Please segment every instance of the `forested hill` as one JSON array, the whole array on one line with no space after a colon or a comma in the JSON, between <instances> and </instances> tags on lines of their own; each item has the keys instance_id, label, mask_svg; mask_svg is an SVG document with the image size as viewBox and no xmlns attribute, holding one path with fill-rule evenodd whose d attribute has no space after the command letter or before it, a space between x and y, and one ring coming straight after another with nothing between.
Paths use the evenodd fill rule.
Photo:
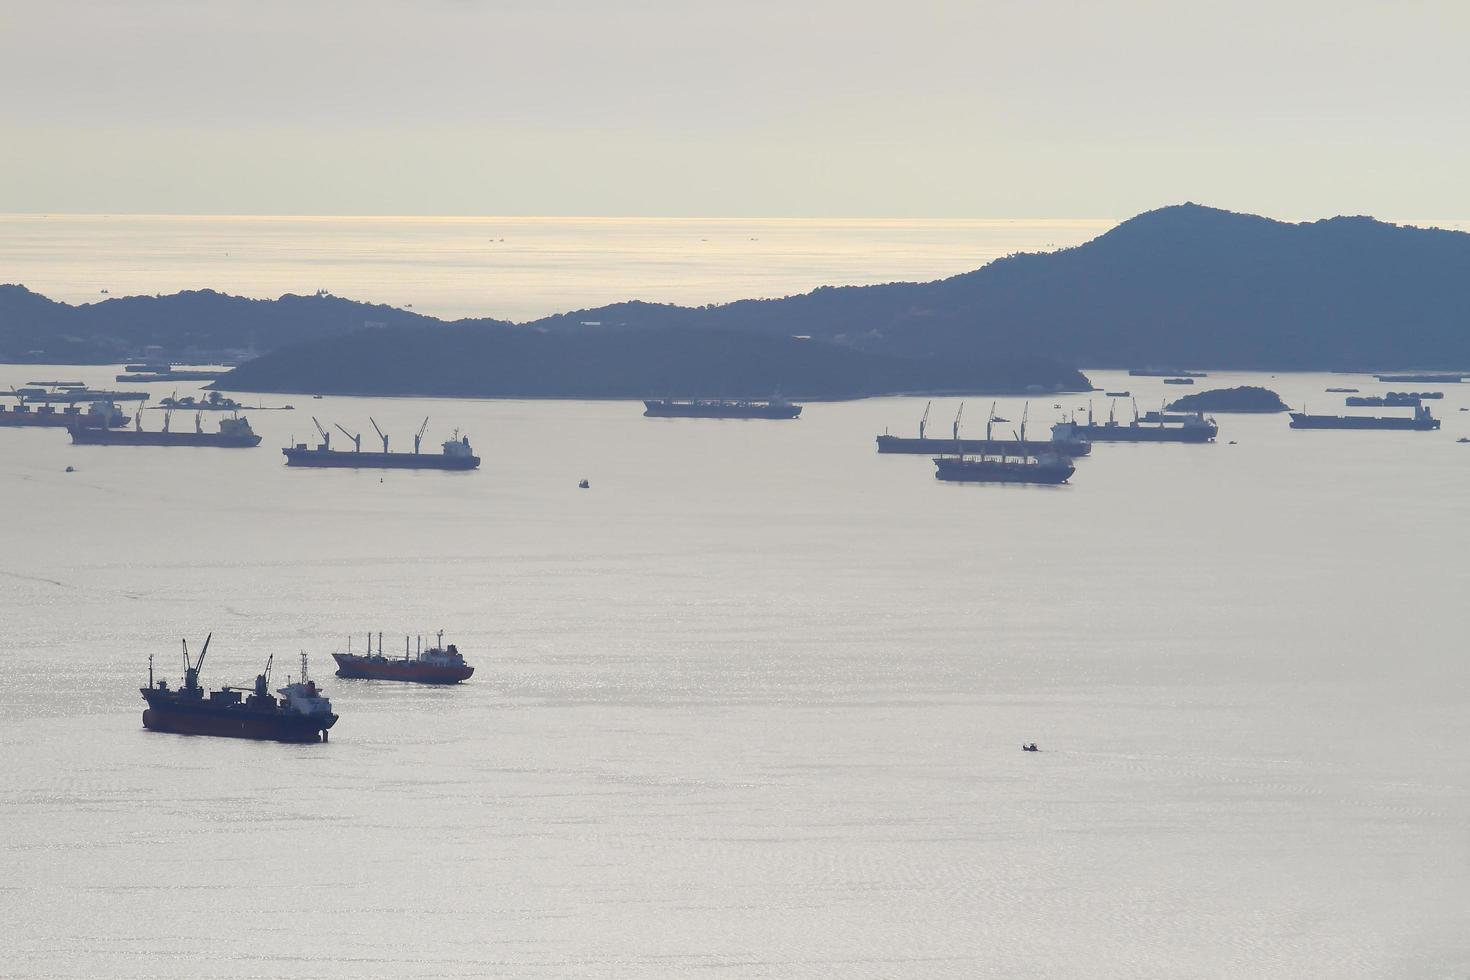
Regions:
<instances>
[{"instance_id":1,"label":"forested hill","mask_svg":"<svg viewBox=\"0 0 1470 980\"><path fill-rule=\"evenodd\" d=\"M150 348L160 348L164 357L186 362L198 358L211 359L234 352L265 352L295 343L344 334L371 326L438 326L442 321L392 307L358 302L325 294L304 296L288 294L276 299L248 299L204 289L167 295L117 297L90 304L72 305L54 301L19 285L0 285L0 362L109 363L140 357Z\"/></svg>"},{"instance_id":2,"label":"forested hill","mask_svg":"<svg viewBox=\"0 0 1470 980\"><path fill-rule=\"evenodd\" d=\"M1073 369L1046 358L988 358L971 360L905 357L860 351L825 342L726 331L670 328L604 328L557 331L477 324L445 326L435 330L400 328L366 330L283 349L240 366L214 386L227 390L355 394L493 397L638 398L656 396L767 397L778 391L795 398L839 399L891 393L928 391L1006 393L1088 389L1087 379Z\"/></svg>"},{"instance_id":3,"label":"forested hill","mask_svg":"<svg viewBox=\"0 0 1470 980\"><path fill-rule=\"evenodd\" d=\"M1187 204L1142 213L1082 246L1055 252L1009 256L966 274L932 282L822 288L799 296L690 308L633 301L553 316L525 326L543 334L657 327L667 339L680 329L778 337L808 336L843 349L915 359L1016 365L1046 360L1073 366L1122 367L1156 365L1285 369L1470 369L1470 233L1392 225L1364 217L1341 217L1297 224ZM119 298L77 306L55 302L19 286L0 286L0 361L104 362L136 357L151 346L177 361L194 352L246 351L260 353L373 328L444 329L445 322L408 311L320 294L256 301L205 290L168 296ZM458 327L496 327L500 320L465 320Z\"/></svg>"},{"instance_id":4,"label":"forested hill","mask_svg":"<svg viewBox=\"0 0 1470 980\"><path fill-rule=\"evenodd\" d=\"M632 325L677 324L777 334L805 334L870 351L938 356L1011 356L1043 354L1084 366L1124 367L1156 364L1294 369L1430 367L1470 368L1470 233L1389 224L1364 217L1341 217L1297 224L1188 204L1140 214L1084 245L1058 252L1012 255L965 274L934 282L827 288L788 298L744 301L692 310L629 303L541 320L543 327L591 320Z\"/></svg>"}]
</instances>

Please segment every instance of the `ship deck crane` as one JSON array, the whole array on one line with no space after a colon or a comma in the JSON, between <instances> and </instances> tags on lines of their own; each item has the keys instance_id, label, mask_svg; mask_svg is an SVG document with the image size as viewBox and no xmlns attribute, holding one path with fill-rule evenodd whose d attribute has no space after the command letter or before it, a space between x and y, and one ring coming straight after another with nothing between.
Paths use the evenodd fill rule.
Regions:
<instances>
[{"instance_id":1,"label":"ship deck crane","mask_svg":"<svg viewBox=\"0 0 1470 980\"><path fill-rule=\"evenodd\" d=\"M925 438L925 432L931 408L932 408L932 401L927 403L919 424L919 440Z\"/></svg>"},{"instance_id":2,"label":"ship deck crane","mask_svg":"<svg viewBox=\"0 0 1470 980\"><path fill-rule=\"evenodd\" d=\"M354 452L360 452L361 444L361 435L350 432L339 424L336 424L336 428L343 432L343 434L353 441L354 445Z\"/></svg>"},{"instance_id":3,"label":"ship deck crane","mask_svg":"<svg viewBox=\"0 0 1470 980\"><path fill-rule=\"evenodd\" d=\"M429 420L427 416L423 422L419 431L414 437L414 453L419 454L421 441L426 430Z\"/></svg>"},{"instance_id":4,"label":"ship deck crane","mask_svg":"<svg viewBox=\"0 0 1470 980\"><path fill-rule=\"evenodd\" d=\"M314 416L312 420L322 438L322 449L326 451L330 451L330 434Z\"/></svg>"},{"instance_id":5,"label":"ship deck crane","mask_svg":"<svg viewBox=\"0 0 1470 980\"><path fill-rule=\"evenodd\" d=\"M389 451L389 437L385 435L372 417L370 417L370 421L382 442L383 452L386 455Z\"/></svg>"}]
</instances>

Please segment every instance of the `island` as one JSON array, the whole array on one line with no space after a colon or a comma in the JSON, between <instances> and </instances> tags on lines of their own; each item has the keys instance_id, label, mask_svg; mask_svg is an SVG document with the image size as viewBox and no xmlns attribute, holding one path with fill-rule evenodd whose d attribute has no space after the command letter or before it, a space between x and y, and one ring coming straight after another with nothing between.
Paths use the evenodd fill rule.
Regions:
<instances>
[{"instance_id":1,"label":"island","mask_svg":"<svg viewBox=\"0 0 1470 980\"><path fill-rule=\"evenodd\" d=\"M1276 413L1290 410L1274 391L1259 386L1241 386L1232 388L1207 390L1182 397L1167 405L1168 410L1178 411L1224 413Z\"/></svg>"}]
</instances>

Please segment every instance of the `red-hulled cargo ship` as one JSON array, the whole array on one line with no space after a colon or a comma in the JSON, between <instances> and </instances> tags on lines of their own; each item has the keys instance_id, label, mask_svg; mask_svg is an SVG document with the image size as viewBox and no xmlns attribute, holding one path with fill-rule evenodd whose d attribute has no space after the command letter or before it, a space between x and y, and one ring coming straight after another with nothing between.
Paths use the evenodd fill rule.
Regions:
<instances>
[{"instance_id":1,"label":"red-hulled cargo ship","mask_svg":"<svg viewBox=\"0 0 1470 980\"><path fill-rule=\"evenodd\" d=\"M375 679L433 684L452 684L468 679L474 672L474 667L467 665L454 644L443 647L441 630L436 646L426 649L419 648L416 654L410 655L407 636L405 640L405 652L402 658L386 658L382 651L382 635L378 633L378 650L376 654L372 652L372 634L368 638L368 653L364 655L338 652L332 655L338 664L337 677L358 679Z\"/></svg>"}]
</instances>

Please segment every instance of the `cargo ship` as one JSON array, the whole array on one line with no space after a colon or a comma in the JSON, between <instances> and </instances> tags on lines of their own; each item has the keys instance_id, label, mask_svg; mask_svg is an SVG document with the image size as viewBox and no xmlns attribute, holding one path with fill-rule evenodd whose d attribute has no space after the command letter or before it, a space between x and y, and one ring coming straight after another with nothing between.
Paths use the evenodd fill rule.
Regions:
<instances>
[{"instance_id":1,"label":"cargo ship","mask_svg":"<svg viewBox=\"0 0 1470 980\"><path fill-rule=\"evenodd\" d=\"M1089 403L1087 423L1075 423L1079 436L1091 442L1156 442L1201 443L1213 442L1218 432L1217 422L1199 412L1168 416L1179 421L1160 421L1146 424L1140 421L1135 404L1133 421L1126 424L1117 422L1111 405L1108 421L1100 424L1094 422L1092 409Z\"/></svg>"},{"instance_id":2,"label":"cargo ship","mask_svg":"<svg viewBox=\"0 0 1470 980\"><path fill-rule=\"evenodd\" d=\"M1205 372L1151 368L1133 369L1128 370L1129 376L1138 377L1185 378L1190 379L1208 377Z\"/></svg>"},{"instance_id":3,"label":"cargo ship","mask_svg":"<svg viewBox=\"0 0 1470 980\"><path fill-rule=\"evenodd\" d=\"M1345 399L1345 404L1350 407L1414 407L1420 405L1423 400L1435 400L1443 398L1443 392L1390 392L1381 396L1350 396Z\"/></svg>"},{"instance_id":4,"label":"cargo ship","mask_svg":"<svg viewBox=\"0 0 1470 980\"><path fill-rule=\"evenodd\" d=\"M468 679L474 672L474 667L467 665L455 644L443 645L443 632L439 631L436 646L424 650L420 639L419 648L412 657L409 651L409 638L405 636L405 651L403 657L386 658L382 651L382 634L378 633L378 652L373 654L372 635L368 635L367 655L353 654L350 650L345 653L339 652L332 654L338 665L337 676L343 678L387 680L431 684L452 684Z\"/></svg>"},{"instance_id":5,"label":"cargo ship","mask_svg":"<svg viewBox=\"0 0 1470 980\"><path fill-rule=\"evenodd\" d=\"M957 451L964 453L999 453L1012 450L1031 455L1049 453L1064 457L1077 457L1091 454L1091 444L1081 436L1073 422L1060 422L1052 425L1050 440L1026 440L1025 433L1026 422L1023 418L1018 439L1002 440L992 438L992 425L998 420L993 403L984 439L968 439L960 437L960 424L964 406L961 404L951 428L951 437L947 439L927 436L927 425L932 402L929 402L920 420L917 438L896 436L885 433L876 437L877 451L881 454L914 454L931 455Z\"/></svg>"},{"instance_id":6,"label":"cargo ship","mask_svg":"<svg viewBox=\"0 0 1470 980\"><path fill-rule=\"evenodd\" d=\"M134 428L113 429L79 426L68 427L73 444L96 445L170 446L234 448L250 448L259 445L261 437L255 434L244 417L220 419L217 432L203 432L201 418L196 414L194 431L170 431L171 413L166 415L162 430L150 431L141 428L141 411L135 418Z\"/></svg>"},{"instance_id":7,"label":"cargo ship","mask_svg":"<svg viewBox=\"0 0 1470 980\"><path fill-rule=\"evenodd\" d=\"M325 742L338 717L332 712L330 701L308 676L306 654L301 654L301 679L278 689L279 699L268 692L273 656L267 662L265 671L256 677L252 688L225 687L207 693L199 683L199 675L213 634L209 635L196 661L191 662L186 640L183 645L185 672L181 687L171 690L166 680L154 681L153 660L149 658L149 687L139 689L147 705L142 717L143 726L152 731L287 742ZM241 691L249 691L242 700Z\"/></svg>"},{"instance_id":8,"label":"cargo ship","mask_svg":"<svg viewBox=\"0 0 1470 980\"><path fill-rule=\"evenodd\" d=\"M1420 405L1415 407L1413 415L1392 417L1311 415L1303 411L1290 414L1290 427L1297 429L1331 429L1432 431L1440 428L1441 420L1433 416L1428 407Z\"/></svg>"},{"instance_id":9,"label":"cargo ship","mask_svg":"<svg viewBox=\"0 0 1470 980\"><path fill-rule=\"evenodd\" d=\"M53 387L38 387L34 381L31 386L18 389L15 393L32 402L74 404L81 402L106 401L147 401L150 396L145 392L128 392L90 389L86 387L65 383L58 386L55 382L46 383Z\"/></svg>"},{"instance_id":10,"label":"cargo ship","mask_svg":"<svg viewBox=\"0 0 1470 980\"><path fill-rule=\"evenodd\" d=\"M645 416L663 418L759 419L794 419L800 416L802 407L777 396L767 401L712 399L691 399L687 400L661 399L645 400Z\"/></svg>"},{"instance_id":11,"label":"cargo ship","mask_svg":"<svg viewBox=\"0 0 1470 980\"><path fill-rule=\"evenodd\" d=\"M0 406L0 427L72 427L93 428L120 427L128 425L128 418L113 402L100 401L91 403L85 412L78 406L68 406L60 410L48 405L33 409L22 402L13 407Z\"/></svg>"},{"instance_id":12,"label":"cargo ship","mask_svg":"<svg viewBox=\"0 0 1470 980\"><path fill-rule=\"evenodd\" d=\"M1373 376L1379 381L1386 383L1415 384L1457 384L1462 382L1465 376L1461 373L1437 374L1381 374Z\"/></svg>"},{"instance_id":13,"label":"cargo ship","mask_svg":"<svg viewBox=\"0 0 1470 980\"><path fill-rule=\"evenodd\" d=\"M470 470L478 467L481 460L474 453L467 437L462 437L456 429L450 439L443 441L439 455L420 453L422 438L428 423L427 417L413 440L413 452L389 452L389 437L369 418L382 441L383 450L379 452L361 451L361 435L350 432L338 424L337 428L353 442L353 450L332 450L330 433L313 417L313 422L321 436L321 442L313 449L302 443L282 449L288 466L328 468L434 469L439 470Z\"/></svg>"},{"instance_id":14,"label":"cargo ship","mask_svg":"<svg viewBox=\"0 0 1470 980\"><path fill-rule=\"evenodd\" d=\"M1023 455L997 458L985 456L970 458L961 453L951 456L935 457L936 479L949 482L973 482L1059 485L1067 482L1076 470L1070 461L1054 456L1030 457Z\"/></svg>"}]
</instances>

